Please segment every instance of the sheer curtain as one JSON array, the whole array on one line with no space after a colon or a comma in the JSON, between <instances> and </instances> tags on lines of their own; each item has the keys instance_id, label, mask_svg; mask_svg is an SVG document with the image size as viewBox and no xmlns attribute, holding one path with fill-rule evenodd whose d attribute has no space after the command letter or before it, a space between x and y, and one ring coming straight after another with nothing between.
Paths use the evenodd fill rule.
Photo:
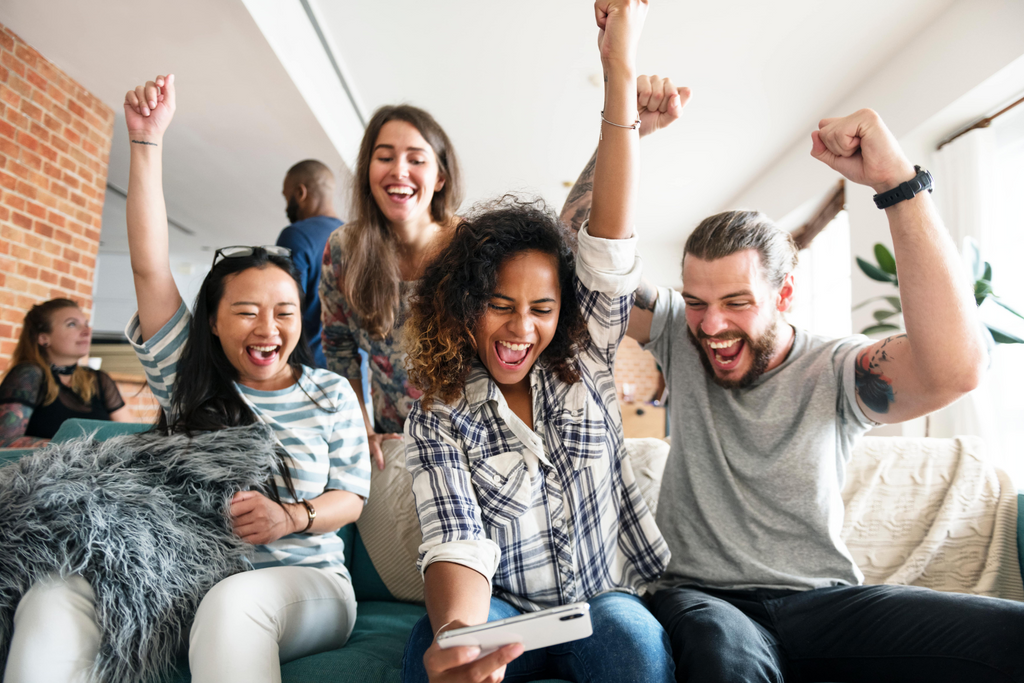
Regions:
<instances>
[{"instance_id":1,"label":"sheer curtain","mask_svg":"<svg viewBox=\"0 0 1024 683\"><path fill-rule=\"evenodd\" d=\"M964 237L968 237L974 240L983 256L987 254L992 244L994 210L993 183L996 153L995 132L990 128L978 128L962 136L935 152L932 165L935 178L934 198L944 222L954 241L963 254ZM992 416L991 393L987 374L980 388L952 405L931 415L928 420L930 436L943 437L971 434L983 437L990 445L995 437L996 426ZM965 257L965 270L970 268Z\"/></svg>"},{"instance_id":2,"label":"sheer curtain","mask_svg":"<svg viewBox=\"0 0 1024 683\"><path fill-rule=\"evenodd\" d=\"M1024 107L998 118L990 128L978 129L964 135L934 154L933 167L936 178L935 199L947 228L962 251L965 237L973 238L983 259L993 265L993 289L1007 303L1024 313L1024 273L1020 261L1024 253L1024 212L1021 201L1024 184ZM991 365L979 388L953 405L929 417L931 436L978 435L984 439L991 453L1010 474L1018 487L1024 487L1024 398L1020 388L1024 375L1024 345L999 345L991 349ZM1020 336L1023 323L991 301L986 301L981 310L982 319Z\"/></svg>"}]
</instances>

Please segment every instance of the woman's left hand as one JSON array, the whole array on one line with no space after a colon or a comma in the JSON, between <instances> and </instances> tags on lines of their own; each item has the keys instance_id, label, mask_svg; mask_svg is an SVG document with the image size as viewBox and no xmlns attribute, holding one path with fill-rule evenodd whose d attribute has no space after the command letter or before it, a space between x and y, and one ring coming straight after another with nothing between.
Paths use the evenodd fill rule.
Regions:
<instances>
[{"instance_id":1,"label":"woman's left hand","mask_svg":"<svg viewBox=\"0 0 1024 683\"><path fill-rule=\"evenodd\" d=\"M291 515L293 504L278 504L259 492L253 491L241 491L233 496L230 506L230 511L234 533L243 540L254 545L267 544L302 529L302 525L297 526L296 519ZM303 517L307 514L303 507Z\"/></svg>"}]
</instances>

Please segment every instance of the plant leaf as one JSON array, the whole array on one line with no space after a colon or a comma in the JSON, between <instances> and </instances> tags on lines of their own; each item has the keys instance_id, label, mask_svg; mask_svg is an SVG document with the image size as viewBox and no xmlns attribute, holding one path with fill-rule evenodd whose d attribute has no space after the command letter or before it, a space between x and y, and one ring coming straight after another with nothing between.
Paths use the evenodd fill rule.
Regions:
<instances>
[{"instance_id":1,"label":"plant leaf","mask_svg":"<svg viewBox=\"0 0 1024 683\"><path fill-rule=\"evenodd\" d=\"M857 256L856 261L858 265L864 273L866 275L873 280L895 284L895 278L891 275L886 273L876 266Z\"/></svg>"},{"instance_id":2,"label":"plant leaf","mask_svg":"<svg viewBox=\"0 0 1024 683\"><path fill-rule=\"evenodd\" d=\"M990 325L986 325L994 340L998 344L1024 344L1024 339L994 327Z\"/></svg>"},{"instance_id":3,"label":"plant leaf","mask_svg":"<svg viewBox=\"0 0 1024 683\"><path fill-rule=\"evenodd\" d=\"M992 278L992 267L990 263L986 261L984 264L984 271L983 275L981 279L991 282Z\"/></svg>"},{"instance_id":4,"label":"plant leaf","mask_svg":"<svg viewBox=\"0 0 1024 683\"><path fill-rule=\"evenodd\" d=\"M998 296L992 294L991 297L993 301L1008 311L1021 318L1024 319L1024 315L1012 308L1007 304L1002 301Z\"/></svg>"},{"instance_id":5,"label":"plant leaf","mask_svg":"<svg viewBox=\"0 0 1024 683\"><path fill-rule=\"evenodd\" d=\"M892 324L878 324L867 327L860 332L866 335L882 332L899 331L902 329Z\"/></svg>"},{"instance_id":6,"label":"plant leaf","mask_svg":"<svg viewBox=\"0 0 1024 683\"><path fill-rule=\"evenodd\" d=\"M901 301L899 297L889 296L891 297L884 297L893 307L897 312L902 312Z\"/></svg>"},{"instance_id":7,"label":"plant leaf","mask_svg":"<svg viewBox=\"0 0 1024 683\"><path fill-rule=\"evenodd\" d=\"M881 243L876 243L874 247L874 253L877 261L882 271L892 275L896 275L896 262L891 252Z\"/></svg>"},{"instance_id":8,"label":"plant leaf","mask_svg":"<svg viewBox=\"0 0 1024 683\"><path fill-rule=\"evenodd\" d=\"M893 316L898 315L898 311L893 311L881 309L883 310L874 311L873 316L876 321L880 322L880 323Z\"/></svg>"},{"instance_id":9,"label":"plant leaf","mask_svg":"<svg viewBox=\"0 0 1024 683\"><path fill-rule=\"evenodd\" d=\"M992 287L990 283L984 280L979 280L975 282L974 289L975 299L978 306L982 304L986 297L993 293Z\"/></svg>"}]
</instances>

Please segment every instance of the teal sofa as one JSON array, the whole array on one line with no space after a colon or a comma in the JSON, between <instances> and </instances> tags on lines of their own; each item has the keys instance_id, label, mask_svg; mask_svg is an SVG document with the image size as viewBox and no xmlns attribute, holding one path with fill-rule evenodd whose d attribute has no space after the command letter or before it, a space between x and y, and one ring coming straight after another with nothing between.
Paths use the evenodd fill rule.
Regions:
<instances>
[{"instance_id":1,"label":"teal sofa","mask_svg":"<svg viewBox=\"0 0 1024 683\"><path fill-rule=\"evenodd\" d=\"M424 606L397 601L384 584L374 566L354 524L341 528L338 533L345 540L347 564L351 573L358 604L358 615L353 633L345 647L290 662L282 666L282 680L286 683L352 682L357 683L398 683L401 679L401 664L406 640L413 626L425 613ZM63 425L54 438L58 442L93 434L100 440L119 434L148 430L150 425L103 422L84 420L70 420ZM1021 567L1024 568L1024 492L1018 495L1017 545ZM26 450L0 450L0 466L32 451ZM172 682L186 683L191 681L186 662L181 662Z\"/></svg>"}]
</instances>

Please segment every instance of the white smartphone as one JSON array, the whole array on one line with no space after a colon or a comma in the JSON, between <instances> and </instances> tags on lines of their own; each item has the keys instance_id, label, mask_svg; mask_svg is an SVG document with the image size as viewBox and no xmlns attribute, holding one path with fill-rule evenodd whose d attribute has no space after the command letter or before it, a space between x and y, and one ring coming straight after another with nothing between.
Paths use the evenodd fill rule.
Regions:
<instances>
[{"instance_id":1,"label":"white smartphone","mask_svg":"<svg viewBox=\"0 0 1024 683\"><path fill-rule=\"evenodd\" d=\"M461 646L477 646L482 648L478 659L506 645L519 642L523 644L525 651L551 646L590 636L593 632L588 603L582 602L552 608L473 626L443 632L436 640L441 648Z\"/></svg>"}]
</instances>

